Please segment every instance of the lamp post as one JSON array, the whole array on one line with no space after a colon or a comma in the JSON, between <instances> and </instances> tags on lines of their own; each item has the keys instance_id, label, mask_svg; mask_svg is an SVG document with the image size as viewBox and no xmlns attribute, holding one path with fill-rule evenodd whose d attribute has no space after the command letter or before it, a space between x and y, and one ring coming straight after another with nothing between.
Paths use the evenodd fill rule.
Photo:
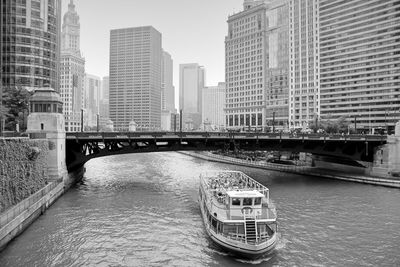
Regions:
<instances>
[{"instance_id":1,"label":"lamp post","mask_svg":"<svg viewBox=\"0 0 400 267\"><path fill-rule=\"evenodd\" d=\"M273 133L275 133L275 111L273 111L273 119L272 123L273 129Z\"/></svg>"},{"instance_id":2,"label":"lamp post","mask_svg":"<svg viewBox=\"0 0 400 267\"><path fill-rule=\"evenodd\" d=\"M180 132L182 132L182 123L183 117L182 119L183 115L183 111L184 110L180 109Z\"/></svg>"},{"instance_id":3,"label":"lamp post","mask_svg":"<svg viewBox=\"0 0 400 267\"><path fill-rule=\"evenodd\" d=\"M355 132L357 135L357 115L354 115L354 122Z\"/></svg>"},{"instance_id":4,"label":"lamp post","mask_svg":"<svg viewBox=\"0 0 400 267\"><path fill-rule=\"evenodd\" d=\"M385 126L386 134L388 134L388 130L387 117L387 111L385 108Z\"/></svg>"},{"instance_id":5,"label":"lamp post","mask_svg":"<svg viewBox=\"0 0 400 267\"><path fill-rule=\"evenodd\" d=\"M96 129L97 127L97 132L99 132L99 114L96 114L96 117L97 121L96 119L97 126Z\"/></svg>"},{"instance_id":6,"label":"lamp post","mask_svg":"<svg viewBox=\"0 0 400 267\"><path fill-rule=\"evenodd\" d=\"M83 119L84 112L84 109L81 109L81 132L85 131L84 130Z\"/></svg>"}]
</instances>

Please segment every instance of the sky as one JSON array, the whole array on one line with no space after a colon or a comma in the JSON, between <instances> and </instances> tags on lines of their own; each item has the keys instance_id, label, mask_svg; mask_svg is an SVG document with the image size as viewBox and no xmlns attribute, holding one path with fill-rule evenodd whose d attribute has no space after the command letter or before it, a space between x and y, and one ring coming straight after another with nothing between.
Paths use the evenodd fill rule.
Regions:
<instances>
[{"instance_id":1,"label":"sky","mask_svg":"<svg viewBox=\"0 0 400 267\"><path fill-rule=\"evenodd\" d=\"M213 86L225 81L225 47L224 42L228 27L226 22L229 16L242 10L243 0L74 0L77 12L80 17L81 35L81 52L86 60L86 73L101 77L108 76L109 70L109 38L111 29L145 26L150 25L157 29L162 35L162 41L163 49L171 54L174 64L174 83L176 95L179 91L179 64L188 63L198 63L206 68L206 86ZM62 16L67 11L70 0L63 0Z\"/></svg>"}]
</instances>

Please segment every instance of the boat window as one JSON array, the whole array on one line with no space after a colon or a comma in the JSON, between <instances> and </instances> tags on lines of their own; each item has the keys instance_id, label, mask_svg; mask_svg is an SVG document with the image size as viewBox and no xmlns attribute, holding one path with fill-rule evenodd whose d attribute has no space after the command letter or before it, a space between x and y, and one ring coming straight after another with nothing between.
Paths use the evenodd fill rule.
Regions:
<instances>
[{"instance_id":1,"label":"boat window","mask_svg":"<svg viewBox=\"0 0 400 267\"><path fill-rule=\"evenodd\" d=\"M238 198L232 198L232 205L235 206L240 206L240 199Z\"/></svg>"},{"instance_id":2,"label":"boat window","mask_svg":"<svg viewBox=\"0 0 400 267\"><path fill-rule=\"evenodd\" d=\"M261 198L255 198L254 203L254 205L260 205L261 203Z\"/></svg>"},{"instance_id":3,"label":"boat window","mask_svg":"<svg viewBox=\"0 0 400 267\"><path fill-rule=\"evenodd\" d=\"M251 206L252 204L252 198L244 198L243 201L243 206Z\"/></svg>"}]
</instances>

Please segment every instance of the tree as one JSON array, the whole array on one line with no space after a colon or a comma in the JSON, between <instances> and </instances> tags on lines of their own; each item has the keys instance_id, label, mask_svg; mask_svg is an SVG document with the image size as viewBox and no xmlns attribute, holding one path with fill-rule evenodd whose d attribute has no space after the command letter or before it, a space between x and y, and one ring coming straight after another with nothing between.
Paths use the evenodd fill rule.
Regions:
<instances>
[{"instance_id":1,"label":"tree","mask_svg":"<svg viewBox=\"0 0 400 267\"><path fill-rule=\"evenodd\" d=\"M19 124L21 131L25 131L27 127L27 117L29 113L29 99L31 96L33 94L24 88L20 87L3 87L2 98L2 108L1 113L5 118L5 130L12 131L16 131L16 124Z\"/></svg>"},{"instance_id":2,"label":"tree","mask_svg":"<svg viewBox=\"0 0 400 267\"><path fill-rule=\"evenodd\" d=\"M315 124L312 124L310 128L315 130L316 131L319 129L323 129L326 133L330 134L341 133L346 133L348 132L350 123L345 119L347 118L342 116L336 119L329 118L324 120L322 120L318 123L318 127L317 128Z\"/></svg>"}]
</instances>

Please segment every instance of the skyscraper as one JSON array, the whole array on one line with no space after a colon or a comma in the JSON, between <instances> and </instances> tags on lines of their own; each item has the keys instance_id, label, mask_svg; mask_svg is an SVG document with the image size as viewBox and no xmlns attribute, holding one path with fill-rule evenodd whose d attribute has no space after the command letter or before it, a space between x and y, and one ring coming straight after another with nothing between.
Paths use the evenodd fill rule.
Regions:
<instances>
[{"instance_id":1,"label":"skyscraper","mask_svg":"<svg viewBox=\"0 0 400 267\"><path fill-rule=\"evenodd\" d=\"M99 107L100 125L103 127L108 122L109 118L109 77L107 76L105 77L103 77L102 84L102 88L100 94Z\"/></svg>"},{"instance_id":2,"label":"skyscraper","mask_svg":"<svg viewBox=\"0 0 400 267\"><path fill-rule=\"evenodd\" d=\"M173 61L170 54L164 51L163 52L162 77L162 110L166 110L171 112L171 113L176 111L175 104L175 88L173 84Z\"/></svg>"},{"instance_id":3,"label":"skyscraper","mask_svg":"<svg viewBox=\"0 0 400 267\"><path fill-rule=\"evenodd\" d=\"M319 62L318 58L319 52L319 22L318 18L319 10L318 0L310 0L306 1L290 0L289 6L290 10L289 14L290 24L289 23L290 35L290 112L289 119L291 127L308 127L311 121L317 121L320 113L319 104Z\"/></svg>"},{"instance_id":4,"label":"skyscraper","mask_svg":"<svg viewBox=\"0 0 400 267\"><path fill-rule=\"evenodd\" d=\"M64 14L62 29L61 49L60 80L60 91L63 102L63 111L65 118L65 127L66 131L80 131L81 127L81 111L84 107L85 95L84 89L85 77L85 59L81 56L80 47L80 28L79 17L75 9L75 6L72 0L71 0L68 6L68 11Z\"/></svg>"},{"instance_id":5,"label":"skyscraper","mask_svg":"<svg viewBox=\"0 0 400 267\"><path fill-rule=\"evenodd\" d=\"M180 64L180 76L179 74L180 83L179 94L180 108L183 114L182 128L188 130L194 130L199 128L202 122L201 114L202 110L202 90L205 84L205 72L204 67L200 66L196 63L191 63L187 64Z\"/></svg>"},{"instance_id":6,"label":"skyscraper","mask_svg":"<svg viewBox=\"0 0 400 267\"><path fill-rule=\"evenodd\" d=\"M244 128L261 129L274 124L278 129L287 126L288 114L288 58L289 54L288 45L288 9L286 1L260 0L262 1L244 0L244 10L228 17L228 34L225 39L226 85L226 124L228 128Z\"/></svg>"},{"instance_id":7,"label":"skyscraper","mask_svg":"<svg viewBox=\"0 0 400 267\"><path fill-rule=\"evenodd\" d=\"M202 119L203 124L207 124L211 126L212 129L216 129L221 130L225 128L225 116L224 112L225 102L225 92L226 88L225 83L218 83L218 86L212 86L203 88L202 93Z\"/></svg>"},{"instance_id":8,"label":"skyscraper","mask_svg":"<svg viewBox=\"0 0 400 267\"><path fill-rule=\"evenodd\" d=\"M266 71L266 112L265 117L270 128L281 130L288 127L289 107L289 17L289 8L287 0L273 0L268 3L266 14L266 29L268 48L266 63L264 68Z\"/></svg>"},{"instance_id":9,"label":"skyscraper","mask_svg":"<svg viewBox=\"0 0 400 267\"><path fill-rule=\"evenodd\" d=\"M41 1L25 0L27 1L10 0L5 1L0 1L1 22L0 29L0 52L1 50L0 63L1 68L0 75L4 86L21 86L29 90L47 85L59 92L59 71L60 47L61 0Z\"/></svg>"},{"instance_id":10,"label":"skyscraper","mask_svg":"<svg viewBox=\"0 0 400 267\"><path fill-rule=\"evenodd\" d=\"M111 30L110 47L110 117L114 124L114 129L119 130L128 130L130 122L134 121L137 125L138 130L158 130L161 126L161 89L162 39L161 34L151 26L139 27Z\"/></svg>"},{"instance_id":11,"label":"skyscraper","mask_svg":"<svg viewBox=\"0 0 400 267\"><path fill-rule=\"evenodd\" d=\"M400 8L400 1L396 0L378 1L371 0L359 1L352 0L344 1L320 0L319 14L320 18L320 71L321 117L326 118L334 118L343 117L353 123L357 120L357 129L366 132L372 132L372 128L387 126L393 128L395 123L399 119L400 101L400 42L399 38Z\"/></svg>"},{"instance_id":12,"label":"skyscraper","mask_svg":"<svg viewBox=\"0 0 400 267\"><path fill-rule=\"evenodd\" d=\"M97 126L100 109L100 100L102 88L101 85L101 78L97 76L89 74L85 74L85 90L86 98L85 102L86 118L86 122L84 124L92 128Z\"/></svg>"}]
</instances>

